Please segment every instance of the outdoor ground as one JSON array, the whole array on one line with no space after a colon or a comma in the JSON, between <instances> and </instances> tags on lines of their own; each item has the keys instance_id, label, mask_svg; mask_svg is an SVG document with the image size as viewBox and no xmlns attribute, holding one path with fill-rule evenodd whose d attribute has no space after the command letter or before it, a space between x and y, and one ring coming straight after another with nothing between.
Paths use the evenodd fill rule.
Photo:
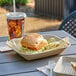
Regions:
<instances>
[{"instance_id":1,"label":"outdoor ground","mask_svg":"<svg viewBox=\"0 0 76 76\"><path fill-rule=\"evenodd\" d=\"M27 6L23 5L20 5L18 9L17 7L17 11L21 12L25 12L27 15L26 19L25 17L24 31L25 33L34 32L48 31L54 30L58 30L59 27L61 23L61 21L54 19L52 19L45 17L36 16L34 13L34 3L31 3L27 4ZM9 12L9 11L13 11L12 5L11 7L6 5L2 7L0 7L0 36L7 36L8 34L7 20L5 14Z\"/></svg>"}]
</instances>

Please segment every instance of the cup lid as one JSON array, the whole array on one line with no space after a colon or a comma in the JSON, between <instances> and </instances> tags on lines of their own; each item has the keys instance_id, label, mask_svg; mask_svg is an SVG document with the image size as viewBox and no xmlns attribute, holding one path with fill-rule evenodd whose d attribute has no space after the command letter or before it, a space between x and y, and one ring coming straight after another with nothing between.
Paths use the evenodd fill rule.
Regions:
<instances>
[{"instance_id":1,"label":"cup lid","mask_svg":"<svg viewBox=\"0 0 76 76\"><path fill-rule=\"evenodd\" d=\"M9 19L21 19L26 17L26 14L23 12L10 12L6 14L6 17Z\"/></svg>"}]
</instances>

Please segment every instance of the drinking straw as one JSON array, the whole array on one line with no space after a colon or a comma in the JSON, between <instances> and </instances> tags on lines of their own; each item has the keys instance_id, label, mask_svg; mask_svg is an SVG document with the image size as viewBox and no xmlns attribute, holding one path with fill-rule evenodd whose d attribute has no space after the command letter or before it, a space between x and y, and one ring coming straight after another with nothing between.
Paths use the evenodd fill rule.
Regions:
<instances>
[{"instance_id":1,"label":"drinking straw","mask_svg":"<svg viewBox=\"0 0 76 76\"><path fill-rule=\"evenodd\" d=\"M15 0L13 0L13 8L14 14L16 11L16 9Z\"/></svg>"}]
</instances>

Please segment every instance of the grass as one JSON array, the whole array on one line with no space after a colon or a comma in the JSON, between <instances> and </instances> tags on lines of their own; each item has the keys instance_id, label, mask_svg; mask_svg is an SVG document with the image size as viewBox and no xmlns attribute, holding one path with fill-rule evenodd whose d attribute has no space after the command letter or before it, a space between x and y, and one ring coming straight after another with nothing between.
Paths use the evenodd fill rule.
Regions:
<instances>
[{"instance_id":1,"label":"grass","mask_svg":"<svg viewBox=\"0 0 76 76\"><path fill-rule=\"evenodd\" d=\"M13 0L0 0L0 6L4 6L6 4L12 5L13 4ZM14 0L17 2L15 3L21 4L25 4L29 2L29 0Z\"/></svg>"}]
</instances>

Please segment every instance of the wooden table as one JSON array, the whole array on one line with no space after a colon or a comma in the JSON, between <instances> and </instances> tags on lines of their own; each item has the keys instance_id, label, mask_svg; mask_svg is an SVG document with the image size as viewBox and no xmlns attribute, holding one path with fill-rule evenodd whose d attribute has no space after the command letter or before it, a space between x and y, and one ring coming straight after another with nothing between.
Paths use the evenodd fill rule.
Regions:
<instances>
[{"instance_id":1,"label":"wooden table","mask_svg":"<svg viewBox=\"0 0 76 76\"><path fill-rule=\"evenodd\" d=\"M54 56L50 57L52 56L46 58L30 61L28 61L26 60L20 56L15 52L14 51L8 52L0 53L0 76L47 76L42 73L36 70L37 67L41 67L42 66L47 65L49 60L52 61L52 60L57 61L58 60L60 56L72 56L76 57L76 49L75 51L76 47L76 39L64 31L51 31L49 32L40 32L40 34L48 34L55 35L61 38L63 38L67 36L69 36L71 44L71 46L65 50L64 49L64 53L63 51L60 55ZM0 37L0 42L5 42L7 39L7 37Z\"/></svg>"}]
</instances>

